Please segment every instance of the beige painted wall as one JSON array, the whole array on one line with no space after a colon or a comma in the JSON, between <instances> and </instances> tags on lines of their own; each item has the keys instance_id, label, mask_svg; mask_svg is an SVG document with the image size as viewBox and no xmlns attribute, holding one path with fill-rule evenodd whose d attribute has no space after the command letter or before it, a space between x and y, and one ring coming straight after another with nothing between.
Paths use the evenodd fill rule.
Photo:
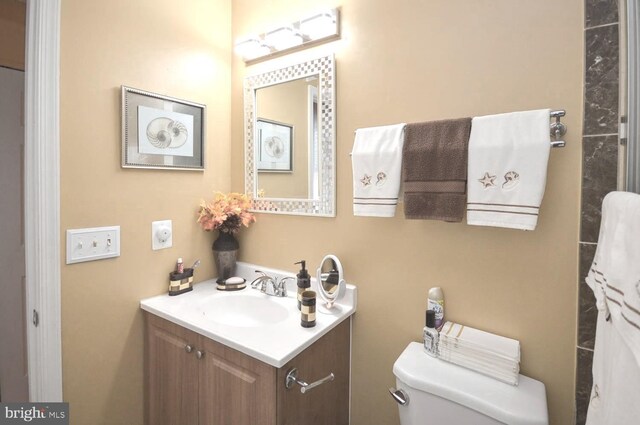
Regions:
<instances>
[{"instance_id":1,"label":"beige painted wall","mask_svg":"<svg viewBox=\"0 0 640 425\"><path fill-rule=\"evenodd\" d=\"M437 284L445 289L448 318L522 340L523 373L546 382L553 425L572 422L576 300L578 204L582 70L582 6L578 0L525 2L506 0L466 2L343 0L343 39L334 44L337 62L338 164L338 216L334 219L261 215L257 224L242 233L242 259L294 271L293 262L305 257L313 265L330 251L342 257L348 280L359 286L359 306L354 325L353 390L353 424L397 424L397 409L385 391L393 382L391 364L410 340L418 340L423 323L426 291ZM178 256L203 259L198 279L214 275L210 253L211 235L200 231L194 221L197 202L214 190L242 190L242 79L245 67L236 57L231 80L231 4L223 0L192 0L178 7L165 1L108 2L65 0L62 5L61 98L61 229L120 224L122 228L122 256L113 259L62 267L64 394L72 406L72 424L140 424L142 420L142 323L138 300L166 291L166 276ZM401 207L396 219L353 218L350 210L351 172L348 154L357 127L528 109L542 107L567 108L568 148L552 151L547 191L538 230L529 233L442 223L403 220ZM207 169L204 173L121 169L119 85L123 84L207 104ZM247 34L309 11L309 3L302 0L233 1L234 36ZM150 251L150 221L160 219L174 220L174 248L162 251Z\"/></svg>"},{"instance_id":2,"label":"beige painted wall","mask_svg":"<svg viewBox=\"0 0 640 425\"><path fill-rule=\"evenodd\" d=\"M582 30L583 12L581 0L527 2L508 0L477 1L371 0L314 1L313 6L342 6L342 39L334 44L337 72L337 217L333 219L259 214L257 224L242 233L243 260L296 271L293 262L305 257L313 269L327 252L341 257L348 281L358 285L359 303L353 327L352 398L352 424L398 424L397 406L389 397L386 389L394 384L392 364L408 343L420 339L428 288L442 285L446 298L446 314L449 319L521 340L522 346L522 373L546 383L552 425L572 424L575 356L577 248L581 148L580 144L583 52ZM401 205L395 219L352 217L350 155L354 129L368 126L469 116L546 107L567 109L567 147L551 152L547 188L536 232L476 227L432 221L404 221ZM259 32L274 24L297 18L312 9L307 0L275 0L264 2L237 0L233 2L233 38ZM242 80L247 70L237 56L234 60L232 108L232 188L243 189Z\"/></svg>"},{"instance_id":3,"label":"beige painted wall","mask_svg":"<svg viewBox=\"0 0 640 425\"><path fill-rule=\"evenodd\" d=\"M26 3L15 0L0 0L0 66L7 67L20 70L24 70L25 62L25 30L26 24L25 20L26 12Z\"/></svg>"},{"instance_id":4,"label":"beige painted wall","mask_svg":"<svg viewBox=\"0 0 640 425\"><path fill-rule=\"evenodd\" d=\"M271 198L285 197L290 198L309 198L308 191L309 182L308 173L309 168L308 129L308 83L303 79L298 80L259 89L256 94L257 117L286 124L293 127L293 172L258 172L257 188L264 191L264 196ZM255 154L259 154L257 148Z\"/></svg>"},{"instance_id":5,"label":"beige painted wall","mask_svg":"<svg viewBox=\"0 0 640 425\"><path fill-rule=\"evenodd\" d=\"M140 299L166 292L169 274L179 256L189 264L197 258L202 258L202 266L196 272L197 281L214 276L211 246L213 235L201 231L195 221L200 198L212 196L213 189L227 191L230 187L230 135L231 3L227 0L187 0L179 4L164 0L109 1L87 0L63 0L61 19L61 213L62 249L64 263L64 231L70 228L121 225L121 254L119 258L62 266L62 315L64 400L70 402L71 424L142 424L143 406L143 320L138 305ZM206 172L124 169L120 168L120 85L124 85L207 104ZM151 251L151 221L173 219L173 249Z\"/></svg>"}]
</instances>

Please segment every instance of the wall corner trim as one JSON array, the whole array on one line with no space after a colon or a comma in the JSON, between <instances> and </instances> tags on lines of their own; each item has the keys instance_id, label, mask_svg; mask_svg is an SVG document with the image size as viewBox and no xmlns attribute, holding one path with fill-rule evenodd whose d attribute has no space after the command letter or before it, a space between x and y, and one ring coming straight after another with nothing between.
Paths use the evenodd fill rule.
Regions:
<instances>
[{"instance_id":1,"label":"wall corner trim","mask_svg":"<svg viewBox=\"0 0 640 425\"><path fill-rule=\"evenodd\" d=\"M59 117L60 7L60 0L27 0L25 120L25 225L27 341L28 349L29 396L31 402L62 402L61 306L60 233L60 156ZM34 309L39 313L39 323L36 327L33 322Z\"/></svg>"}]
</instances>

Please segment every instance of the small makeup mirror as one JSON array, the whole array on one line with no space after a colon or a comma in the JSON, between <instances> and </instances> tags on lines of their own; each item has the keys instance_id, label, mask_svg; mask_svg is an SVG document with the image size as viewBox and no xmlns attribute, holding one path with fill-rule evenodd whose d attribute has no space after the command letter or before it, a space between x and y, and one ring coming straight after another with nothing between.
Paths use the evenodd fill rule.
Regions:
<instances>
[{"instance_id":1,"label":"small makeup mirror","mask_svg":"<svg viewBox=\"0 0 640 425\"><path fill-rule=\"evenodd\" d=\"M344 295L346 284L344 277L344 272L340 260L334 255L328 255L323 258L320 266L317 270L317 274L318 292L325 303L317 306L318 311L328 314L334 314L340 311L340 307L334 304Z\"/></svg>"}]
</instances>

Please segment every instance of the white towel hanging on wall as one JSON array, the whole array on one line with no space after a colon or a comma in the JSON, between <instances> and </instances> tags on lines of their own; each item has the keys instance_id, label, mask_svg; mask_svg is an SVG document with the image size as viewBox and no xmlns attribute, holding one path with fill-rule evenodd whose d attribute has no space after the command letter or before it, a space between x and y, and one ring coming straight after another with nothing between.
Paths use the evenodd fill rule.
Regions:
<instances>
[{"instance_id":1,"label":"white towel hanging on wall","mask_svg":"<svg viewBox=\"0 0 640 425\"><path fill-rule=\"evenodd\" d=\"M502 227L526 230L534 230L537 224L539 210L545 190L550 143L549 124L550 108L539 110L508 113L473 118L469 143L468 180L467 223L471 225Z\"/></svg>"},{"instance_id":2,"label":"white towel hanging on wall","mask_svg":"<svg viewBox=\"0 0 640 425\"><path fill-rule=\"evenodd\" d=\"M394 125L357 129L352 152L353 184L353 210L355 216L388 217L394 217L397 206L401 181L402 150L403 150L405 123Z\"/></svg>"}]
</instances>

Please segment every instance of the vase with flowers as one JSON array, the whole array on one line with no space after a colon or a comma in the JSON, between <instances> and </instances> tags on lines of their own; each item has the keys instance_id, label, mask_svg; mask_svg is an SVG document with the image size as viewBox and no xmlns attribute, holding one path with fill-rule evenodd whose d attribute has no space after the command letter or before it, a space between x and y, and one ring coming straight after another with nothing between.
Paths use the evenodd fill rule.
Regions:
<instances>
[{"instance_id":1,"label":"vase with flowers","mask_svg":"<svg viewBox=\"0 0 640 425\"><path fill-rule=\"evenodd\" d=\"M254 215L248 211L251 205L251 200L247 195L240 193L234 193L224 194L217 191L212 202L201 201L199 216L197 221L205 231L213 231L218 230L219 234L212 247L214 254L214 259L218 273L218 283L222 283L227 279L235 275L237 256L239 244L235 236L242 226L247 227L256 220Z\"/></svg>"}]
</instances>

